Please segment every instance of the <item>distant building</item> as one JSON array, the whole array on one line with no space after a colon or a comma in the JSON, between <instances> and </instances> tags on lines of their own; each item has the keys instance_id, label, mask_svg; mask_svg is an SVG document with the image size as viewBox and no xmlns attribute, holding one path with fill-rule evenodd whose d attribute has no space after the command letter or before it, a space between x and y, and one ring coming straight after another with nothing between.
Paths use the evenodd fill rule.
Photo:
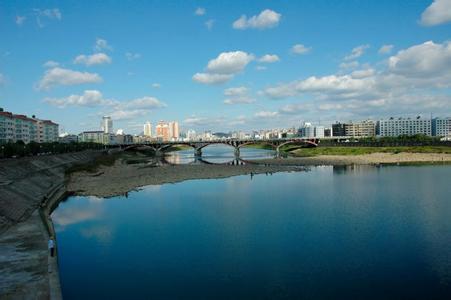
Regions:
<instances>
[{"instance_id":1,"label":"distant building","mask_svg":"<svg viewBox=\"0 0 451 300\"><path fill-rule=\"evenodd\" d=\"M451 117L446 117L448 118L436 118L432 119L432 134L433 136L446 137L451 137Z\"/></svg>"},{"instance_id":2,"label":"distant building","mask_svg":"<svg viewBox=\"0 0 451 300\"><path fill-rule=\"evenodd\" d=\"M110 116L105 116L102 118L102 122L101 127L103 131L103 132L108 134L113 133L113 122Z\"/></svg>"},{"instance_id":3,"label":"distant building","mask_svg":"<svg viewBox=\"0 0 451 300\"><path fill-rule=\"evenodd\" d=\"M305 122L304 123L299 129L299 136L302 137L307 138L311 138L315 137L315 128L311 123Z\"/></svg>"},{"instance_id":4,"label":"distant building","mask_svg":"<svg viewBox=\"0 0 451 300\"><path fill-rule=\"evenodd\" d=\"M371 120L366 120L358 122L340 123L338 122L332 125L332 135L335 137L372 137L376 135L376 123Z\"/></svg>"},{"instance_id":5,"label":"distant building","mask_svg":"<svg viewBox=\"0 0 451 300\"><path fill-rule=\"evenodd\" d=\"M74 143L78 142L78 136L73 134L64 133L59 136L59 142L62 143Z\"/></svg>"},{"instance_id":6,"label":"distant building","mask_svg":"<svg viewBox=\"0 0 451 300\"><path fill-rule=\"evenodd\" d=\"M31 118L24 115L17 115L10 112L6 112L0 109L0 143L23 141L24 143L35 142L58 142L59 125L49 120L41 120L34 117Z\"/></svg>"},{"instance_id":7,"label":"distant building","mask_svg":"<svg viewBox=\"0 0 451 300\"><path fill-rule=\"evenodd\" d=\"M327 137L331 137L332 135L332 128L325 128L324 131L324 136Z\"/></svg>"},{"instance_id":8,"label":"distant building","mask_svg":"<svg viewBox=\"0 0 451 300\"><path fill-rule=\"evenodd\" d=\"M144 125L144 126L143 130L144 136L148 137L152 137L152 125L148 120Z\"/></svg>"},{"instance_id":9,"label":"distant building","mask_svg":"<svg viewBox=\"0 0 451 300\"><path fill-rule=\"evenodd\" d=\"M175 121L171 122L160 121L157 125L155 129L156 129L156 136L159 140L166 141L175 141L179 139L179 127L178 122Z\"/></svg>"},{"instance_id":10,"label":"distant building","mask_svg":"<svg viewBox=\"0 0 451 300\"><path fill-rule=\"evenodd\" d=\"M86 142L97 143L101 144L108 145L116 144L115 134L106 133L103 131L85 131L81 133L80 133L78 137L78 141L81 142Z\"/></svg>"},{"instance_id":11,"label":"distant building","mask_svg":"<svg viewBox=\"0 0 451 300\"><path fill-rule=\"evenodd\" d=\"M430 136L432 135L432 123L431 119L424 119L420 117L415 118L392 118L385 120L379 120L377 124L377 132L379 136L386 137L395 137L403 135L409 136L419 134Z\"/></svg>"},{"instance_id":12,"label":"distant building","mask_svg":"<svg viewBox=\"0 0 451 300\"><path fill-rule=\"evenodd\" d=\"M325 127L323 126L315 126L314 134L315 138L324 138L325 136Z\"/></svg>"}]
</instances>

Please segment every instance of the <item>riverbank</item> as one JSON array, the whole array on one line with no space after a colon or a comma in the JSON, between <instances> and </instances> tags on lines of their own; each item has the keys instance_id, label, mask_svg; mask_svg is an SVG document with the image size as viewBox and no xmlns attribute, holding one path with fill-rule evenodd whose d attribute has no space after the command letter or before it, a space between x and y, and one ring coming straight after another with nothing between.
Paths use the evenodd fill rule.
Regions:
<instances>
[{"instance_id":1,"label":"riverbank","mask_svg":"<svg viewBox=\"0 0 451 300\"><path fill-rule=\"evenodd\" d=\"M412 153L408 152L392 153L386 153L374 152L376 153L364 154L329 155L304 156L292 157L285 159L270 159L262 160L262 162L280 165L352 165L350 164L367 165L394 164L446 164L451 163L451 154L447 153Z\"/></svg>"},{"instance_id":2,"label":"riverbank","mask_svg":"<svg viewBox=\"0 0 451 300\"><path fill-rule=\"evenodd\" d=\"M85 151L76 153L5 160L0 161L0 297L8 299L61 299L57 256L50 257L47 247L47 242L50 236L54 236L53 225L49 216L54 205L66 196L65 174L68 169L78 164L87 164L102 154L98 151Z\"/></svg>"}]
</instances>

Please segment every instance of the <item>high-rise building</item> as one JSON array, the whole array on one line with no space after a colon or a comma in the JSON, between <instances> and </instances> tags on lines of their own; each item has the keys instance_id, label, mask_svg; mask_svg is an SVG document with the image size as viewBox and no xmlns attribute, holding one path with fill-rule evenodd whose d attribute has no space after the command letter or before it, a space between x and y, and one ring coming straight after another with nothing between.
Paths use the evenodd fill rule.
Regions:
<instances>
[{"instance_id":1,"label":"high-rise building","mask_svg":"<svg viewBox=\"0 0 451 300\"><path fill-rule=\"evenodd\" d=\"M143 133L144 131L144 136L148 137L152 137L152 124L148 121L144 124Z\"/></svg>"},{"instance_id":2,"label":"high-rise building","mask_svg":"<svg viewBox=\"0 0 451 300\"><path fill-rule=\"evenodd\" d=\"M155 129L156 129L156 137L164 141L175 141L179 139L179 127L178 122L175 121L171 122L160 121L157 125Z\"/></svg>"},{"instance_id":3,"label":"high-rise building","mask_svg":"<svg viewBox=\"0 0 451 300\"><path fill-rule=\"evenodd\" d=\"M178 140L179 138L179 125L177 121L171 121L173 122L169 122L169 135L171 140Z\"/></svg>"},{"instance_id":4,"label":"high-rise building","mask_svg":"<svg viewBox=\"0 0 451 300\"><path fill-rule=\"evenodd\" d=\"M102 118L102 122L101 127L103 132L106 133L113 133L113 122L110 116L105 116Z\"/></svg>"},{"instance_id":5,"label":"high-rise building","mask_svg":"<svg viewBox=\"0 0 451 300\"><path fill-rule=\"evenodd\" d=\"M443 137L447 137L451 136L451 117L446 117L448 118L436 118L432 119L432 135L435 136Z\"/></svg>"},{"instance_id":6,"label":"high-rise building","mask_svg":"<svg viewBox=\"0 0 451 300\"><path fill-rule=\"evenodd\" d=\"M385 120L379 120L377 124L377 132L379 136L389 136L394 137L398 136L405 135L409 136L419 134L430 136L432 135L432 123L431 119L424 119L420 117L415 118L392 118Z\"/></svg>"}]
</instances>

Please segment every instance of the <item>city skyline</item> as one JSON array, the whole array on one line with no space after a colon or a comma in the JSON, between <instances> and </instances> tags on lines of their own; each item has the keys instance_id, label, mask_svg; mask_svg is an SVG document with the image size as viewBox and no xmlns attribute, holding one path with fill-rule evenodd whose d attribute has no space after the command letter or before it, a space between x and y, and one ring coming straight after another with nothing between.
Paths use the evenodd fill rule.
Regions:
<instances>
[{"instance_id":1,"label":"city skyline","mask_svg":"<svg viewBox=\"0 0 451 300\"><path fill-rule=\"evenodd\" d=\"M179 120L182 129L224 131L299 126L301 121L316 122L320 118L325 125L340 121L423 115L447 116L451 110L451 44L450 40L451 3L445 0L427 0L410 3L361 1L336 2L319 1L314 4L306 1L281 3L268 2L232 3L187 1L182 3L111 4L108 8L110 13L99 18L96 12L102 10L104 2L77 5L73 2L65 2L56 7L50 2L39 7L27 1L5 5L0 14L0 105L7 111L37 116L55 121L68 132L74 133L98 128L101 117L108 114L115 122L115 128L134 134L140 133L147 120ZM131 14L120 15L125 6ZM77 31L70 29L77 24Z\"/></svg>"}]
</instances>

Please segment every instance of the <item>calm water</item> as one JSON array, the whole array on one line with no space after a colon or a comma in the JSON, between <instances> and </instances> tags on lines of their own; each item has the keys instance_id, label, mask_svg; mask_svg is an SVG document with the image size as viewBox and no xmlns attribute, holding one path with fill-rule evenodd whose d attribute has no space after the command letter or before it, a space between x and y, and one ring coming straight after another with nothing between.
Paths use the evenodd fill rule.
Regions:
<instances>
[{"instance_id":1,"label":"calm water","mask_svg":"<svg viewBox=\"0 0 451 300\"><path fill-rule=\"evenodd\" d=\"M202 160L208 163L212 163L221 164L230 162L235 159L234 151L234 147L230 146L225 146L220 144L216 145L213 144L202 149ZM197 160L194 155L194 149L189 149L180 151L170 152L165 156L166 161L173 164L186 164L195 163ZM266 158L273 158L277 152L270 150L261 150L263 149L248 148L244 147L240 149L240 158L245 160L253 159L251 160Z\"/></svg>"},{"instance_id":2,"label":"calm water","mask_svg":"<svg viewBox=\"0 0 451 300\"><path fill-rule=\"evenodd\" d=\"M291 298L338 299L419 299L451 298L451 166L422 166L418 167L370 167L348 168L318 167L306 172L234 177L214 180L195 180L174 184L147 187L128 196L103 199L88 197L72 197L59 205L53 216L57 232L61 281L64 299L287 299Z\"/></svg>"}]
</instances>

